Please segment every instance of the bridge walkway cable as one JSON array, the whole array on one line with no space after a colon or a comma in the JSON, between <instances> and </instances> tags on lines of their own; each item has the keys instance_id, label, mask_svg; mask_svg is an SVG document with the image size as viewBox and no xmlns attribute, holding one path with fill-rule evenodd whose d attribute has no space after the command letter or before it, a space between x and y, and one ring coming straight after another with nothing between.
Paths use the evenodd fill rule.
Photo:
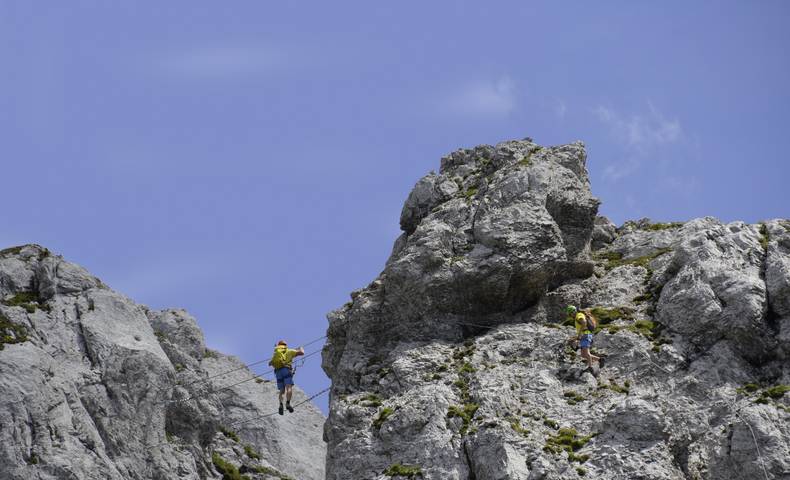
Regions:
<instances>
[{"instance_id":1,"label":"bridge walkway cable","mask_svg":"<svg viewBox=\"0 0 790 480\"><path fill-rule=\"evenodd\" d=\"M258 374L256 374L250 377L232 384L223 386L216 388L211 388L206 391L191 395L182 399L171 399L156 403L162 405L185 402L212 394L220 392L253 380L263 377L263 376L274 372L274 368ZM302 360L304 360L318 354L323 350L317 350L303 356ZM239 369L233 371L241 370Z\"/></svg>"},{"instance_id":2,"label":"bridge walkway cable","mask_svg":"<svg viewBox=\"0 0 790 480\"><path fill-rule=\"evenodd\" d=\"M255 366L259 365L270 360L269 357L261 360L257 361L229 370L215 374L205 378L195 380L180 385L185 387L192 385L196 383L206 382L214 378L222 376L241 370ZM301 344L302 347L306 347L318 342L328 337L324 335L304 344Z\"/></svg>"},{"instance_id":3,"label":"bridge walkway cable","mask_svg":"<svg viewBox=\"0 0 790 480\"><path fill-rule=\"evenodd\" d=\"M198 383L206 382L212 379L226 375L241 370L259 365L270 360L270 358L265 358L236 368L215 374L205 378L194 380L180 385L186 387ZM508 324L486 325L468 322L455 322L456 324L483 328L492 328L503 325L507 325ZM300 345L302 348L309 346L327 338L327 334ZM268 373L272 373L272 370L261 374L264 375Z\"/></svg>"},{"instance_id":4,"label":"bridge walkway cable","mask_svg":"<svg viewBox=\"0 0 790 480\"><path fill-rule=\"evenodd\" d=\"M209 389L208 391L181 399L173 399L164 401L157 404L169 404L185 402L196 398L226 390L244 383L257 379L274 372L274 368L261 373L253 375L250 377L232 384L216 388ZM491 325L468 322L453 322L457 325L468 326L491 329L502 326L509 325L514 325L517 323L507 323ZM207 378L193 381L181 386L188 386L196 383L200 383L215 378L244 369L247 365L219 373ZM308 358L314 356L322 351L318 350L305 355L300 359L302 363ZM313 344L327 337L323 336L309 342L303 346ZM269 360L265 359L248 365L257 365Z\"/></svg>"}]
</instances>

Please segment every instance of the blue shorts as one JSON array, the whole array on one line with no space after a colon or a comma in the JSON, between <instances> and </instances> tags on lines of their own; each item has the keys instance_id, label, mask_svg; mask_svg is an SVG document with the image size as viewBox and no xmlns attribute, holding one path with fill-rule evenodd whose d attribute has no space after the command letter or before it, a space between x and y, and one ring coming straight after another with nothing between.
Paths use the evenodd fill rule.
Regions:
<instances>
[{"instance_id":1,"label":"blue shorts","mask_svg":"<svg viewBox=\"0 0 790 480\"><path fill-rule=\"evenodd\" d=\"M593 335L591 334L585 334L581 336L580 344L580 348L590 348L593 342Z\"/></svg>"},{"instance_id":2,"label":"blue shorts","mask_svg":"<svg viewBox=\"0 0 790 480\"><path fill-rule=\"evenodd\" d=\"M275 374L277 382L277 387L280 392L285 391L285 385L294 385L292 373L290 367L283 367L275 370Z\"/></svg>"}]
</instances>

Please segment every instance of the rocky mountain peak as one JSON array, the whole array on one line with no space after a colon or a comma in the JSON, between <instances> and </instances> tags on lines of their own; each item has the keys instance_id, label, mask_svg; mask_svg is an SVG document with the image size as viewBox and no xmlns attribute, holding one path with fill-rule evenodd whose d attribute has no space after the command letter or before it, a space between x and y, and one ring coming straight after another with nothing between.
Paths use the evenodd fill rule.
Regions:
<instances>
[{"instance_id":1,"label":"rocky mountain peak","mask_svg":"<svg viewBox=\"0 0 790 480\"><path fill-rule=\"evenodd\" d=\"M84 269L37 245L28 245L0 250L0 456L0 478L12 480L45 479L215 479L222 478L260 480L295 478L323 479L325 447L320 435L324 417L307 399L301 390L295 390L294 404L303 402L293 415L273 415L277 408L276 388L271 380L255 374L236 358L208 349L195 319L183 310L153 311L114 291Z\"/></svg>"},{"instance_id":2,"label":"rocky mountain peak","mask_svg":"<svg viewBox=\"0 0 790 480\"><path fill-rule=\"evenodd\" d=\"M789 340L790 330L790 221L774 220L755 225L738 222L726 224L709 217L681 223L656 223L644 218L618 227L597 214L599 202L591 195L583 143L544 148L529 139L459 150L441 159L441 169L420 179L406 200L400 219L402 231L382 272L370 285L352 294L352 301L332 313L322 365L334 383L327 426L327 479L425 478L466 480L599 478L604 479L721 479L790 478L790 397ZM566 341L576 333L564 310L568 303L589 309L598 321L592 352L606 358L606 366L588 369Z\"/></svg>"}]
</instances>

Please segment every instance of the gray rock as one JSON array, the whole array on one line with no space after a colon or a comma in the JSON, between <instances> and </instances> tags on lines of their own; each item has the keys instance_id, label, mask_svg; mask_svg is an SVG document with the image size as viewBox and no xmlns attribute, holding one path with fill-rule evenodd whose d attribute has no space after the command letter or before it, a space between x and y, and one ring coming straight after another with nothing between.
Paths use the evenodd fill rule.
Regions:
<instances>
[{"instance_id":1,"label":"gray rock","mask_svg":"<svg viewBox=\"0 0 790 480\"><path fill-rule=\"evenodd\" d=\"M617 236L617 229L615 224L610 221L607 217L601 216L597 216L594 223L594 227L592 235L592 246L593 250L597 250L613 242Z\"/></svg>"},{"instance_id":2,"label":"gray rock","mask_svg":"<svg viewBox=\"0 0 790 480\"><path fill-rule=\"evenodd\" d=\"M321 438L323 415L309 402L287 417L272 416L278 403L272 381L253 381L253 374L236 359L206 349L203 336L194 319L182 310L152 311L111 290L85 270L35 245L0 251L0 326L3 330L0 365L0 478L12 480L43 479L206 479L223 477L211 461L214 452L231 464L247 469L250 479L280 478L285 475L316 480L324 477L325 447ZM24 331L24 342L6 343L5 330ZM235 430L238 440L217 432ZM305 395L297 389L294 400L303 401Z\"/></svg>"},{"instance_id":3,"label":"gray rock","mask_svg":"<svg viewBox=\"0 0 790 480\"><path fill-rule=\"evenodd\" d=\"M403 230L381 275L367 287L353 292L351 301L331 314L322 366L334 383L326 429L328 479L397 477L396 472L420 472L425 479L629 479L788 479L790 394L781 393L790 380L787 360L790 328L790 221L774 220L762 226L704 218L681 224L656 224L646 219L616 227L596 214L598 202L590 194L582 144L544 149L527 140L456 151L442 159L440 173L423 178L408 197L401 219ZM576 331L561 324L567 303L596 309L603 323L592 348L607 357L606 368L588 371L576 353L563 345Z\"/></svg>"},{"instance_id":4,"label":"gray rock","mask_svg":"<svg viewBox=\"0 0 790 480\"><path fill-rule=\"evenodd\" d=\"M691 222L684 230L689 233L678 244L669 270L677 272L663 288L658 305L657 320L681 336L695 348L707 348L719 341L730 341L741 355L755 362L763 362L777 347L776 338L765 317L767 309L767 292L763 274L765 254L760 242L758 228L738 222L724 225L709 219Z\"/></svg>"}]
</instances>

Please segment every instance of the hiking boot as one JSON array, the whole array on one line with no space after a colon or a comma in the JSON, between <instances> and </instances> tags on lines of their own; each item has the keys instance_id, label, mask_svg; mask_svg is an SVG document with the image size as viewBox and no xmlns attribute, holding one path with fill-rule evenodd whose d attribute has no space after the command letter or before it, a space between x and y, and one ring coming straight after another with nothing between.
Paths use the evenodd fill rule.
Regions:
<instances>
[{"instance_id":1,"label":"hiking boot","mask_svg":"<svg viewBox=\"0 0 790 480\"><path fill-rule=\"evenodd\" d=\"M291 413L295 412L294 411L294 410L290 403L287 403L286 406L287 410Z\"/></svg>"},{"instance_id":2,"label":"hiking boot","mask_svg":"<svg viewBox=\"0 0 790 480\"><path fill-rule=\"evenodd\" d=\"M599 368L602 369L604 368L605 364L605 357L600 357L599 360Z\"/></svg>"},{"instance_id":3,"label":"hiking boot","mask_svg":"<svg viewBox=\"0 0 790 480\"><path fill-rule=\"evenodd\" d=\"M279 415L283 415L284 414L284 410L282 402L281 404L280 402L278 411Z\"/></svg>"}]
</instances>

